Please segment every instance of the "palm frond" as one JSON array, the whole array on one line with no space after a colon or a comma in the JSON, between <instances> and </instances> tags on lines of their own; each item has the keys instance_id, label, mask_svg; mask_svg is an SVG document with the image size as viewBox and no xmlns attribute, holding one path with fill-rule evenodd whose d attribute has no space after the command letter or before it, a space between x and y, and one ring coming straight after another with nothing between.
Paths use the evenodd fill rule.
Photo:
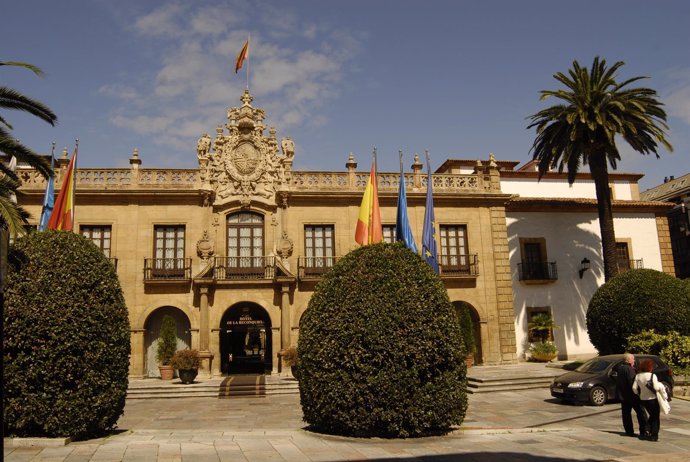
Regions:
<instances>
[{"instance_id":1,"label":"palm frond","mask_svg":"<svg viewBox=\"0 0 690 462\"><path fill-rule=\"evenodd\" d=\"M4 87L0 87L0 108L27 112L47 122L52 125L56 125L57 117L47 106L39 101L28 97L10 88L2 86Z\"/></svg>"}]
</instances>

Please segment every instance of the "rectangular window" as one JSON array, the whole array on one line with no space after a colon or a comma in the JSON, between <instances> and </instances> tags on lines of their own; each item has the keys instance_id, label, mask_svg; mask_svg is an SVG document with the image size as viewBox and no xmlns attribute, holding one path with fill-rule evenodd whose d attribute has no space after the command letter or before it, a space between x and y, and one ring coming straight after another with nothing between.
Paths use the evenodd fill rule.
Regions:
<instances>
[{"instance_id":1,"label":"rectangular window","mask_svg":"<svg viewBox=\"0 0 690 462\"><path fill-rule=\"evenodd\" d=\"M160 225L154 227L154 274L170 277L183 277L185 269L185 227L181 225Z\"/></svg>"},{"instance_id":2,"label":"rectangular window","mask_svg":"<svg viewBox=\"0 0 690 462\"><path fill-rule=\"evenodd\" d=\"M628 242L616 242L616 248L617 262L619 271L625 271L631 269L631 263Z\"/></svg>"},{"instance_id":3,"label":"rectangular window","mask_svg":"<svg viewBox=\"0 0 690 462\"><path fill-rule=\"evenodd\" d=\"M107 225L81 225L80 230L82 235L93 242L104 254L107 258L111 258L111 226Z\"/></svg>"},{"instance_id":4,"label":"rectangular window","mask_svg":"<svg viewBox=\"0 0 690 462\"><path fill-rule=\"evenodd\" d=\"M469 260L466 227L465 225L440 225L440 248L441 252L440 261L442 267L442 271L446 273L450 271L469 271Z\"/></svg>"},{"instance_id":5,"label":"rectangular window","mask_svg":"<svg viewBox=\"0 0 690 462\"><path fill-rule=\"evenodd\" d=\"M545 238L540 237L530 238L521 238L519 240L520 244L521 260L519 267L519 276L520 280L557 280L557 275L555 262L548 262L547 257Z\"/></svg>"},{"instance_id":6,"label":"rectangular window","mask_svg":"<svg viewBox=\"0 0 690 462\"><path fill-rule=\"evenodd\" d=\"M551 308L547 306L548 307L527 307L527 320L528 342L532 343L541 341L540 335L545 335L540 331L531 329L530 326L532 322L535 315L540 314L546 314L552 316ZM545 339L549 341L554 341L553 333L553 329L551 327L548 331L548 337Z\"/></svg>"},{"instance_id":7,"label":"rectangular window","mask_svg":"<svg viewBox=\"0 0 690 462\"><path fill-rule=\"evenodd\" d=\"M395 233L396 235L396 225L384 225L382 226L383 232L383 242L388 243L395 243L396 238Z\"/></svg>"},{"instance_id":8,"label":"rectangular window","mask_svg":"<svg viewBox=\"0 0 690 462\"><path fill-rule=\"evenodd\" d=\"M306 273L321 273L326 271L332 267L335 262L334 229L334 225L305 225L305 259L304 264Z\"/></svg>"}]
</instances>

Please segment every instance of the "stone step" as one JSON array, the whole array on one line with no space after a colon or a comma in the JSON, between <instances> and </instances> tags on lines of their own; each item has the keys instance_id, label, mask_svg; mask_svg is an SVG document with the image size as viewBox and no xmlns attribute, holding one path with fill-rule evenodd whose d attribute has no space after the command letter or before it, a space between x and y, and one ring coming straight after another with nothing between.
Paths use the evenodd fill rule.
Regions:
<instances>
[{"instance_id":1,"label":"stone step","mask_svg":"<svg viewBox=\"0 0 690 462\"><path fill-rule=\"evenodd\" d=\"M229 396L228 387L221 387L222 378L216 378L203 381L197 380L197 383L183 384L178 381L162 381L157 379L131 380L127 392L127 399L185 398L204 397L224 398L247 397L260 397L268 395L293 394L299 394L299 384L294 378L267 376L265 384L258 387L251 385L237 385L233 386L232 396Z\"/></svg>"}]
</instances>

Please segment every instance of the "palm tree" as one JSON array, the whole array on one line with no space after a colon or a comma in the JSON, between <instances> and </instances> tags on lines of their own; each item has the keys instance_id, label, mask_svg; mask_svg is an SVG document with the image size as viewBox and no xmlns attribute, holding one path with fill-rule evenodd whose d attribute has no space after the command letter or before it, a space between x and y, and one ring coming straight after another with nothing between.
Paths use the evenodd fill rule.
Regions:
<instances>
[{"instance_id":1,"label":"palm tree","mask_svg":"<svg viewBox=\"0 0 690 462\"><path fill-rule=\"evenodd\" d=\"M654 153L658 159L658 142L672 152L672 147L665 137L666 123L666 114L654 90L646 88L627 88L632 83L647 77L636 77L617 83L616 72L624 63L620 60L608 69L605 60L595 57L590 71L575 60L567 75L559 72L553 77L564 85L566 89L541 91L541 100L553 97L563 101L528 117L532 122L527 128L536 127L537 136L532 147L533 159L539 161L538 165L540 178L551 169L557 168L560 173L567 167L569 184L573 183L581 165L588 165L595 184L601 233L605 277L607 281L617 274L615 237L608 177L608 164L615 170L620 157L615 141L616 135L620 135L632 148L642 154Z\"/></svg>"},{"instance_id":2,"label":"palm tree","mask_svg":"<svg viewBox=\"0 0 690 462\"><path fill-rule=\"evenodd\" d=\"M0 189L0 225L7 228L11 235L21 234L28 216L25 211L10 199L16 192L19 185L17 176L7 163L0 162L0 171L4 176ZM38 154L11 137L12 125L6 120L4 116L0 115L0 152L6 155L8 159L15 157L17 161L25 163L33 167L46 178L52 176L53 172L48 162ZM18 110L30 113L54 126L58 117L45 105L41 102L28 97L13 89L0 85L0 109ZM30 64L21 62L0 61L0 66L16 66L28 69L39 77L44 74L39 68Z\"/></svg>"}]
</instances>

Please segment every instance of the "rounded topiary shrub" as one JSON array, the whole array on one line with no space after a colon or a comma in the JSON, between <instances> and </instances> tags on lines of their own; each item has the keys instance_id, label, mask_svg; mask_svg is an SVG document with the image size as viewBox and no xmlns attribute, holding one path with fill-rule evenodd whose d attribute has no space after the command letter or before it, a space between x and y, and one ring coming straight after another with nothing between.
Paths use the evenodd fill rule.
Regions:
<instances>
[{"instance_id":1,"label":"rounded topiary shrub","mask_svg":"<svg viewBox=\"0 0 690 462\"><path fill-rule=\"evenodd\" d=\"M124 408L127 388L130 347L128 315L117 275L112 264L90 240L71 232L47 231L30 234L18 240L10 249L8 277L5 294L4 379L4 421L6 434L20 436L71 437L77 439L100 435L114 427Z\"/></svg>"},{"instance_id":2,"label":"rounded topiary shrub","mask_svg":"<svg viewBox=\"0 0 690 462\"><path fill-rule=\"evenodd\" d=\"M329 271L318 285L300 322L298 357L301 403L305 420L315 431L352 436L409 437L443 433L462 422L467 407L465 352L457 314L440 279L423 259L400 244L378 244L362 247L348 254Z\"/></svg>"},{"instance_id":3,"label":"rounded topiary shrub","mask_svg":"<svg viewBox=\"0 0 690 462\"><path fill-rule=\"evenodd\" d=\"M623 353L627 347L627 336L653 329L658 333L664 334L674 330L685 335L690 334L690 286L687 282L658 271L646 269L640 269L623 272L603 285L596 291L589 304L587 315L587 327L590 340L601 354Z\"/></svg>"}]
</instances>

